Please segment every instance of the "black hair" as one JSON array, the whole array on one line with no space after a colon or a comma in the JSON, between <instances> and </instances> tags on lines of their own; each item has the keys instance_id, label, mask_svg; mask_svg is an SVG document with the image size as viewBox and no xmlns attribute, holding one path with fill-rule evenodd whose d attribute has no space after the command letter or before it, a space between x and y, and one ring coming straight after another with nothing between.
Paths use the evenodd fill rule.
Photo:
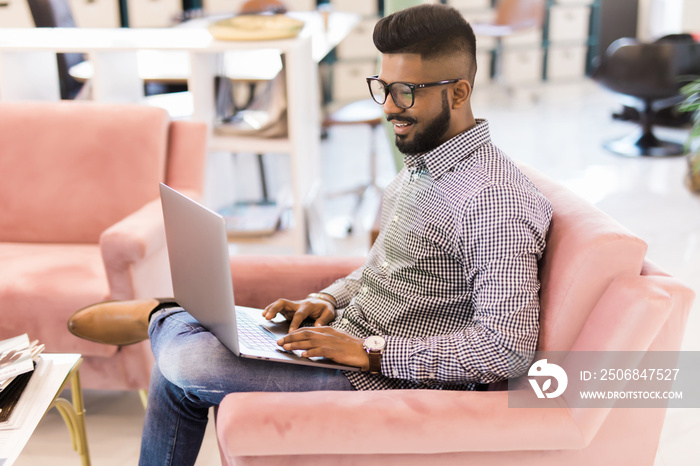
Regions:
<instances>
[{"instance_id":1,"label":"black hair","mask_svg":"<svg viewBox=\"0 0 700 466\"><path fill-rule=\"evenodd\" d=\"M373 35L374 44L379 51L384 54L414 53L420 55L422 59L428 59L461 54L466 61L469 76L466 77L473 87L476 70L476 38L470 25L458 11L451 7L439 4L426 4L404 9L383 18L376 24ZM451 79L456 77L449 76L444 79Z\"/></svg>"}]
</instances>

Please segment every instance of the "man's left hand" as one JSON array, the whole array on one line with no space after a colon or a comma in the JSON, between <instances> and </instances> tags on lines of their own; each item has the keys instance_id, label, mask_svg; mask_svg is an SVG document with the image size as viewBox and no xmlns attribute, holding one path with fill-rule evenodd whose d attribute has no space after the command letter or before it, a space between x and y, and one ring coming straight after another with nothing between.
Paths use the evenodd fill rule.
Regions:
<instances>
[{"instance_id":1,"label":"man's left hand","mask_svg":"<svg viewBox=\"0 0 700 466\"><path fill-rule=\"evenodd\" d=\"M325 327L306 327L297 329L276 342L286 350L303 350L302 357L325 357L338 363L361 368L365 371L369 369L369 357L363 346L364 340L350 335L342 331L327 326Z\"/></svg>"}]
</instances>

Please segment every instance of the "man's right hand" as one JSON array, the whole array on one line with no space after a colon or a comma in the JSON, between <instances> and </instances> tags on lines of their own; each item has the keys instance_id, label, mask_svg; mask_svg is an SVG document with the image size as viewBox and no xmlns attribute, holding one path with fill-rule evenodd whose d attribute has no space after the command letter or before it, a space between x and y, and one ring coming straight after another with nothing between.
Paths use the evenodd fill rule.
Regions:
<instances>
[{"instance_id":1,"label":"man's right hand","mask_svg":"<svg viewBox=\"0 0 700 466\"><path fill-rule=\"evenodd\" d=\"M296 301L280 299L267 306L264 310L262 315L268 320L271 320L281 313L290 323L289 332L296 330L306 318L310 318L315 319L314 326L325 326L336 318L336 312L335 307L331 302L321 299L309 297L305 299Z\"/></svg>"}]
</instances>

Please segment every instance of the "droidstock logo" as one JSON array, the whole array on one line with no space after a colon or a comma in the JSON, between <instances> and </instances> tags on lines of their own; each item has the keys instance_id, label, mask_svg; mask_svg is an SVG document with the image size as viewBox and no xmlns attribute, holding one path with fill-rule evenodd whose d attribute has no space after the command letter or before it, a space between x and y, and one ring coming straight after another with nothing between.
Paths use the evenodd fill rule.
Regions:
<instances>
[{"instance_id":1,"label":"droidstock logo","mask_svg":"<svg viewBox=\"0 0 700 466\"><path fill-rule=\"evenodd\" d=\"M529 378L528 380L538 398L555 398L564 393L568 383L568 378L566 372L559 366L555 364L547 362L547 359L542 359L535 362L528 371L528 376L536 378ZM556 379L557 385L556 390L550 393L548 391L552 385L552 378ZM537 378L546 378L541 386L538 382Z\"/></svg>"}]
</instances>

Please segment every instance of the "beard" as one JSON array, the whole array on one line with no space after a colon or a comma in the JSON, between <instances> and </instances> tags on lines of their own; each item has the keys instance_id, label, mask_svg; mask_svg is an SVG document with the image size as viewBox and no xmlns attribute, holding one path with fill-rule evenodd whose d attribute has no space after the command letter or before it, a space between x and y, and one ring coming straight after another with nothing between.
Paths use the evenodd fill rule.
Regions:
<instances>
[{"instance_id":1,"label":"beard","mask_svg":"<svg viewBox=\"0 0 700 466\"><path fill-rule=\"evenodd\" d=\"M408 140L406 135L396 135L395 139L395 143L399 151L406 155L415 155L427 152L437 147L441 144L442 139L448 130L451 118L446 90L442 91L442 109L441 113L428 123L425 129L421 132L416 132L412 140ZM406 121L414 124L418 121L416 119L403 117L395 114L387 117L389 121L393 120Z\"/></svg>"}]
</instances>

